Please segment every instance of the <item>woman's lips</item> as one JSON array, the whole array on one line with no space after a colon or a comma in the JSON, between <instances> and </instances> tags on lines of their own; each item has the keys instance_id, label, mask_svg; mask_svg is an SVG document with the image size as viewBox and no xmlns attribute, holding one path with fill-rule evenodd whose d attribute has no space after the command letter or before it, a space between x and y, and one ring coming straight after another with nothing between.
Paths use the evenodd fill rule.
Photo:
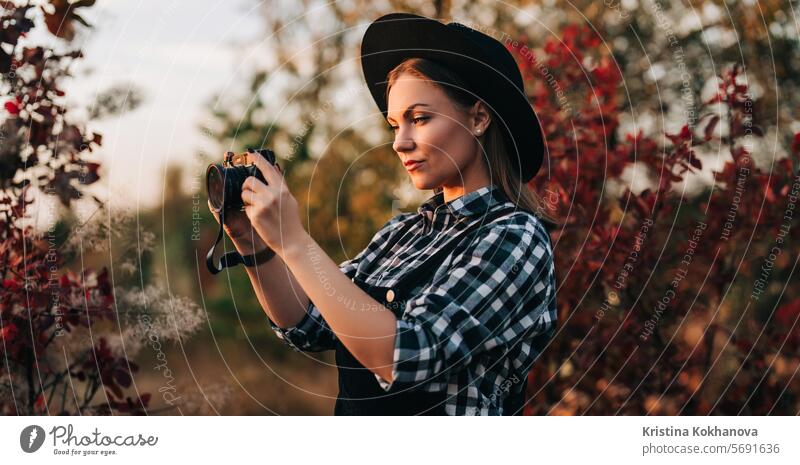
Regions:
<instances>
[{"instance_id":1,"label":"woman's lips","mask_svg":"<svg viewBox=\"0 0 800 465\"><path fill-rule=\"evenodd\" d=\"M406 162L405 166L409 172L416 170L418 167L424 163L424 159L423 161L412 161Z\"/></svg>"}]
</instances>

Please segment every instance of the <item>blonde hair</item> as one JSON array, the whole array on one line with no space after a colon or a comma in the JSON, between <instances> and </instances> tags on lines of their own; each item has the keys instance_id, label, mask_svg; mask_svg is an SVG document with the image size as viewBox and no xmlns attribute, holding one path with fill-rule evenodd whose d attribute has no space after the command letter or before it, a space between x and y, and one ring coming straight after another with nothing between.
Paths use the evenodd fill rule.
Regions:
<instances>
[{"instance_id":1,"label":"blonde hair","mask_svg":"<svg viewBox=\"0 0 800 465\"><path fill-rule=\"evenodd\" d=\"M547 212L546 202L527 184L521 181L518 170L514 165L510 157L504 132L494 111L490 110L492 121L483 135L478 138L484 150L492 178L508 198L512 202L519 208L535 215L551 226L556 226L560 223ZM431 60L420 58L410 58L403 61L389 72L387 76L386 101L393 83L405 72L426 80L442 89L455 104L466 111L474 105L479 98L469 91L466 83L454 73L445 67ZM443 190L440 186L433 191L437 194Z\"/></svg>"}]
</instances>

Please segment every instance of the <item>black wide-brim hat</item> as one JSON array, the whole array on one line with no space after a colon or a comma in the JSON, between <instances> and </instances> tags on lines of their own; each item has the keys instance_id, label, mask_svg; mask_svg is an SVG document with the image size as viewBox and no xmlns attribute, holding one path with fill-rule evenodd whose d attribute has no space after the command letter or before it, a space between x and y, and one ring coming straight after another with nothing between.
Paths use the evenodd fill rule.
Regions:
<instances>
[{"instance_id":1,"label":"black wide-brim hat","mask_svg":"<svg viewBox=\"0 0 800 465\"><path fill-rule=\"evenodd\" d=\"M526 96L520 71L510 52L496 39L459 23L452 22L446 25L433 19L408 13L392 13L379 18L369 25L362 40L361 51L361 63L367 86L385 118L387 114L386 90L388 73L407 58L425 58L445 66L465 80L474 94L488 105L500 119L492 124L499 124L505 133L509 155L523 182L529 182L539 170L545 154L544 139L539 121Z\"/></svg>"}]
</instances>

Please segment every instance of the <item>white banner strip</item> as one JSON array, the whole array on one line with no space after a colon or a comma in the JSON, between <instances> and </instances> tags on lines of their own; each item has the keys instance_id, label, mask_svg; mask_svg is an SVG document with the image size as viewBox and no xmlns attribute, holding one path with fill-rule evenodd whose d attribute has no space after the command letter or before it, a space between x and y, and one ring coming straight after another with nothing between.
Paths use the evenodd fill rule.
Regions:
<instances>
[{"instance_id":1,"label":"white banner strip","mask_svg":"<svg viewBox=\"0 0 800 465\"><path fill-rule=\"evenodd\" d=\"M502 463L568 463L574 460L601 460L605 463L680 463L771 464L800 463L797 435L800 425L799 417L541 417L463 418L382 417L370 418L307 417L5 417L0 422L4 463L75 463L89 460L101 463L161 463L165 460L200 459L204 463L267 463L287 460L298 464L321 463L373 464L444 463L473 464Z\"/></svg>"}]
</instances>

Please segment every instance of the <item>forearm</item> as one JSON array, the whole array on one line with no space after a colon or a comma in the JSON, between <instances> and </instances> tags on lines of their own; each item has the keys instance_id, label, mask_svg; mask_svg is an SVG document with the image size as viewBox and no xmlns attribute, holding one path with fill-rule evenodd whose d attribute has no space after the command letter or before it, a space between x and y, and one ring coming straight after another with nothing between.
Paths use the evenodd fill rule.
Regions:
<instances>
[{"instance_id":1,"label":"forearm","mask_svg":"<svg viewBox=\"0 0 800 465\"><path fill-rule=\"evenodd\" d=\"M256 267L244 267L247 273L259 302L267 315L278 327L287 328L297 325L305 315L309 304L309 297L294 277L280 256L276 255L268 261ZM248 241L234 240L234 244L239 252L243 254L250 254L266 247L263 243L253 246Z\"/></svg>"},{"instance_id":2,"label":"forearm","mask_svg":"<svg viewBox=\"0 0 800 465\"><path fill-rule=\"evenodd\" d=\"M353 283L306 232L302 231L292 237L291 242L285 245L282 251L283 259L294 277L323 316L330 327L338 338L360 363L388 382L392 382L392 370L397 318L380 303Z\"/></svg>"}]
</instances>

